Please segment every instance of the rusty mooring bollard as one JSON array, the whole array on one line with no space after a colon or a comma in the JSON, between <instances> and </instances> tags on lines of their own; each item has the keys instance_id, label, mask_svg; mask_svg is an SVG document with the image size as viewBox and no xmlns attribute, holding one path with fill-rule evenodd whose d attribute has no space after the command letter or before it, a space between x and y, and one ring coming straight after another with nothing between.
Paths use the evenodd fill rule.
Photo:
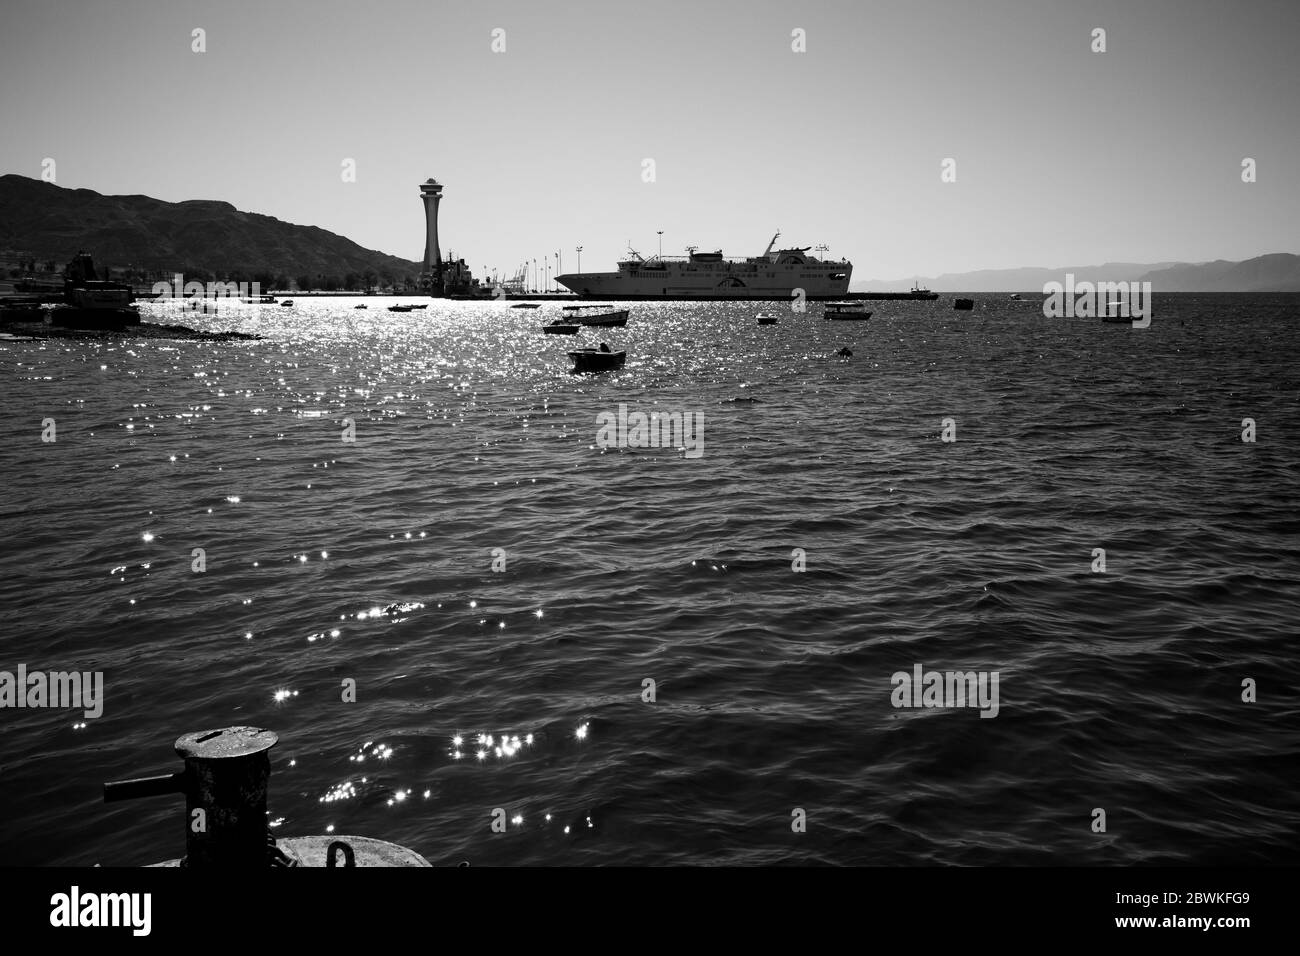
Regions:
<instances>
[{"instance_id":1,"label":"rusty mooring bollard","mask_svg":"<svg viewBox=\"0 0 1300 956\"><path fill-rule=\"evenodd\" d=\"M305 837L276 842L269 833L267 807L270 772L269 750L279 741L274 732L258 728L239 726L182 735L174 747L185 762L185 769L178 773L104 784L105 802L182 792L186 799L185 825L186 857L179 864L189 867L256 869L273 866L333 866L334 843L341 843L346 866L429 866L422 856L397 845L361 837Z\"/></svg>"}]
</instances>

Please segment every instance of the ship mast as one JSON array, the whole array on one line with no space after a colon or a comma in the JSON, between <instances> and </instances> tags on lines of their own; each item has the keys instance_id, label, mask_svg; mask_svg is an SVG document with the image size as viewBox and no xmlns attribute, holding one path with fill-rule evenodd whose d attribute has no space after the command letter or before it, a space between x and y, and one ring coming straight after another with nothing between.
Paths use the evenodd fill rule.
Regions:
<instances>
[{"instance_id":1,"label":"ship mast","mask_svg":"<svg viewBox=\"0 0 1300 956\"><path fill-rule=\"evenodd\" d=\"M780 235L779 229L773 237L768 246L763 254L764 257L768 256L771 252L773 246Z\"/></svg>"}]
</instances>

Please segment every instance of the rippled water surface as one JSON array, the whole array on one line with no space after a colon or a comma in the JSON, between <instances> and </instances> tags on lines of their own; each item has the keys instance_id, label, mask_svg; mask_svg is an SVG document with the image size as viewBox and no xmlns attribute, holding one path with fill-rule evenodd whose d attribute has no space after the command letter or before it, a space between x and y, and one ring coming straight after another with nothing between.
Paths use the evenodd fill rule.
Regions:
<instances>
[{"instance_id":1,"label":"rippled water surface","mask_svg":"<svg viewBox=\"0 0 1300 956\"><path fill-rule=\"evenodd\" d=\"M1296 863L1300 823L1297 446L1300 296L1158 296L1150 329L1043 318L1038 302L983 295L969 314L939 303L879 302L870 323L823 322L820 306L760 328L747 304L632 304L628 327L578 337L629 350L623 372L574 377L563 354L576 340L537 332L556 310L511 310L503 303L444 303L403 315L337 298L196 317L148 304L153 319L263 333L261 342L103 341L0 342L3 669L103 671L106 701L98 720L70 710L0 710L0 844L6 864L143 864L183 853L180 798L102 803L103 781L180 769L171 744L183 732L243 723L277 730L270 801L276 836L348 832L399 841L438 865L739 863L928 864ZM999 672L1000 711L893 708L890 675L915 667ZM702 414L704 449L597 447L597 415L627 409ZM57 441L41 442L42 419L55 419ZM517 822L491 833L495 807ZM1094 808L1106 809L1106 833L1092 832ZM1256 681L1258 701L1242 702L1243 679ZM795 808L806 812L807 832L791 832ZM1257 441L1242 442L1244 418L1256 422Z\"/></svg>"}]
</instances>

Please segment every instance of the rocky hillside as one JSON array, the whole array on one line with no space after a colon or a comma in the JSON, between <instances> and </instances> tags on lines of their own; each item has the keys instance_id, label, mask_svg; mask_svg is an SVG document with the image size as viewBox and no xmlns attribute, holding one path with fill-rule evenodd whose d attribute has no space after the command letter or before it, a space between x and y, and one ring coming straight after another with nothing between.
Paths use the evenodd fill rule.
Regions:
<instances>
[{"instance_id":1,"label":"rocky hillside","mask_svg":"<svg viewBox=\"0 0 1300 956\"><path fill-rule=\"evenodd\" d=\"M97 262L119 269L184 273L191 277L266 274L316 280L322 277L371 274L387 284L389 278L398 284L417 278L421 264L363 248L351 240L319 228L288 223L269 216L239 211L227 202L199 200L171 203L140 195L109 196L87 189L67 189L44 181L10 174L0 176L0 250L15 250L39 260L55 260L60 266L81 250L91 253Z\"/></svg>"}]
</instances>

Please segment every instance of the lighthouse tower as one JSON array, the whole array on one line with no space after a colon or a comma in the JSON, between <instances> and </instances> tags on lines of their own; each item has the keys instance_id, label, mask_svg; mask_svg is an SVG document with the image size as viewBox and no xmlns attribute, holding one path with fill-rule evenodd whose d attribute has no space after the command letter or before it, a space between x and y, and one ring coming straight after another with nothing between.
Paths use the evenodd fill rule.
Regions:
<instances>
[{"instance_id":1,"label":"lighthouse tower","mask_svg":"<svg viewBox=\"0 0 1300 956\"><path fill-rule=\"evenodd\" d=\"M424 206L426 219L426 243L424 257L424 268L431 281L433 294L439 296L444 295L443 272L438 233L438 209L443 187L431 177L419 187Z\"/></svg>"}]
</instances>

